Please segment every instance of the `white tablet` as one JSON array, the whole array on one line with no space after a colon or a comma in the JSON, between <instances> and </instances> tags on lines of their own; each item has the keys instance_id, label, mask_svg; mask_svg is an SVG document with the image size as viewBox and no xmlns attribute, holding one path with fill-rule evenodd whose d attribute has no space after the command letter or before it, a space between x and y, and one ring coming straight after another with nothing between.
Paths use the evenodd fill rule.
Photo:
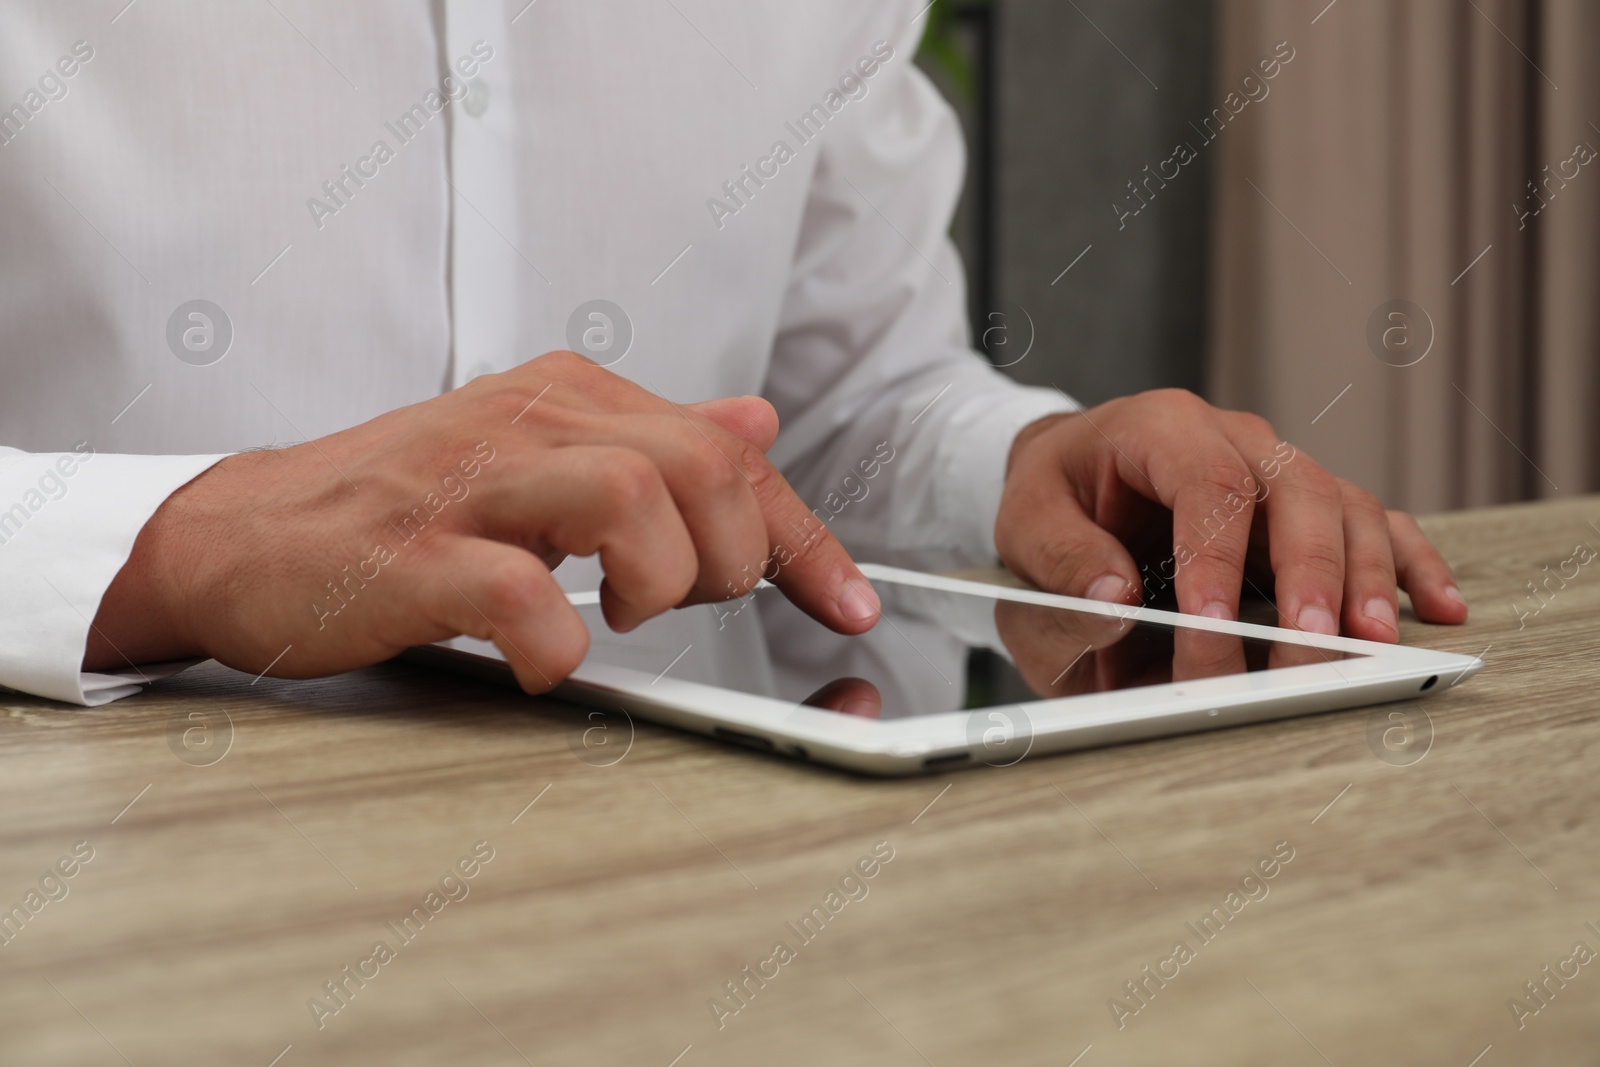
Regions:
<instances>
[{"instance_id":1,"label":"white tablet","mask_svg":"<svg viewBox=\"0 0 1600 1067\"><path fill-rule=\"evenodd\" d=\"M867 564L861 568L881 596L885 613L872 631L854 638L835 634L797 610L776 588L764 584L740 600L670 611L621 636L604 624L596 593L570 595L593 636L587 659L554 695L589 706L574 752L596 764L621 759L632 737L632 715L769 752L879 775L902 775L980 765L1004 766L1029 757L1436 694L1472 676L1483 664L1475 657L1108 604ZM461 638L411 651L409 659L515 684L508 665L490 642ZM969 676L969 662L984 662L986 670ZM973 661L975 648L996 654Z\"/></svg>"}]
</instances>

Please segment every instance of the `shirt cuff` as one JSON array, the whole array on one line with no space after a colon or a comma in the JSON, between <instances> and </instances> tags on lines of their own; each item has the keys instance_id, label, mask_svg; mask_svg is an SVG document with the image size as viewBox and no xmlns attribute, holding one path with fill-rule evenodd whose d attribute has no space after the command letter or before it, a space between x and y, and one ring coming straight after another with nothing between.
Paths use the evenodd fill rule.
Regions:
<instances>
[{"instance_id":1,"label":"shirt cuff","mask_svg":"<svg viewBox=\"0 0 1600 1067\"><path fill-rule=\"evenodd\" d=\"M82 705L99 706L135 694L146 684L164 679L205 661L202 657L126 668L114 671L81 672Z\"/></svg>"},{"instance_id":2,"label":"shirt cuff","mask_svg":"<svg viewBox=\"0 0 1600 1067\"><path fill-rule=\"evenodd\" d=\"M0 605L0 687L87 707L99 705L135 693L143 682L177 673L191 662L167 663L112 671L86 672L81 669L89 632L104 593L128 559L138 535L152 514L171 494L226 456L141 456L94 453L86 444L69 453L27 453L0 448Z\"/></svg>"}]
</instances>

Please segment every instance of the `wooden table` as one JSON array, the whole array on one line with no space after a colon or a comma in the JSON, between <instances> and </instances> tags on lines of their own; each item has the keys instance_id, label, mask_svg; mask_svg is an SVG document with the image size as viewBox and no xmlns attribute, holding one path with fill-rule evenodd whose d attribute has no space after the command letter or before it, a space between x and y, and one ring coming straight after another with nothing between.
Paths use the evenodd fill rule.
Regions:
<instances>
[{"instance_id":1,"label":"wooden table","mask_svg":"<svg viewBox=\"0 0 1600 1067\"><path fill-rule=\"evenodd\" d=\"M1591 1064L1600 1046L1600 959L1564 982L1545 978L1581 941L1600 952L1600 714L1600 561L1588 566L1521 623L1510 605L1583 542L1600 549L1600 498L1447 515L1426 523L1456 567L1474 614L1460 630L1403 623L1404 641L1484 656L1481 676L1434 701L1398 753L1369 742L1373 710L1359 710L909 781L871 781L717 745L641 723L626 757L607 767L574 756L578 713L489 686L395 664L314 683L249 679L211 664L98 711L8 697L0 742L0 907L22 902L61 858L74 875L44 880L52 893L0 949L0 1062L8 1065L603 1064L983 1064ZM878 842L894 853L808 944L789 931ZM708 1004L749 966L773 974L721 1028ZM1282 841L1294 858L1232 915L1227 894ZM1507 1002L1539 978L1555 993L1520 1029ZM1189 929L1217 905L1229 920L1208 944ZM463 857L475 877L446 882L434 915L426 896ZM789 963L762 963L780 938L796 949ZM323 984L338 978L347 992L339 1011ZM392 926L420 905L405 942ZM1148 992L1143 1005L1123 985L1138 978ZM1191 958L1168 963L1180 939Z\"/></svg>"}]
</instances>

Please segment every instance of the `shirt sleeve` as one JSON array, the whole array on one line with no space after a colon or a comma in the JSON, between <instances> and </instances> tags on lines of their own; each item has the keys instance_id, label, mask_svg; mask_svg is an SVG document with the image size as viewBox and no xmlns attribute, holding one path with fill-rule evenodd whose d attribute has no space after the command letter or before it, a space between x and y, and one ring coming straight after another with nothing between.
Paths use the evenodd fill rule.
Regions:
<instances>
[{"instance_id":1,"label":"shirt sleeve","mask_svg":"<svg viewBox=\"0 0 1600 1067\"><path fill-rule=\"evenodd\" d=\"M963 270L948 231L963 175L964 151L957 116L912 62L920 21L902 32L863 98L850 103L817 137L822 146L810 189L765 391L784 427L770 455L803 499L857 558L927 568L991 564L996 559L994 528L1010 446L1020 428L1049 414L1080 409L1058 389L1021 386L994 368L969 345Z\"/></svg>"},{"instance_id":2,"label":"shirt sleeve","mask_svg":"<svg viewBox=\"0 0 1600 1067\"><path fill-rule=\"evenodd\" d=\"M90 627L104 594L128 558L143 525L168 496L225 456L139 456L96 453L85 443L72 452L31 454L0 446L0 646L0 686L69 703L96 706L132 694L144 683L174 673L190 663L135 665L116 671L86 672L81 669Z\"/></svg>"}]
</instances>

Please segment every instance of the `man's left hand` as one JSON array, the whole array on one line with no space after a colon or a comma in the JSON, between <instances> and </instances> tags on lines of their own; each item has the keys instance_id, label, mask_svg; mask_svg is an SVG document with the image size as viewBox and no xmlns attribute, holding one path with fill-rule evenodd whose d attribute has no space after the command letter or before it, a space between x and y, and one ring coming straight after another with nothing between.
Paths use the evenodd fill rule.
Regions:
<instances>
[{"instance_id":1,"label":"man's left hand","mask_svg":"<svg viewBox=\"0 0 1600 1067\"><path fill-rule=\"evenodd\" d=\"M1447 565L1408 513L1386 510L1371 493L1332 475L1279 437L1265 418L1217 409L1184 390L1160 390L1114 400L1082 412L1047 417L1025 427L1013 442L995 533L1002 560L1013 572L1048 591L1131 604L1171 583L1180 611L1222 619L1235 619L1243 587L1271 597L1283 627L1388 642L1398 640L1398 588L1407 590L1420 620L1451 624L1465 622L1468 609Z\"/></svg>"}]
</instances>

